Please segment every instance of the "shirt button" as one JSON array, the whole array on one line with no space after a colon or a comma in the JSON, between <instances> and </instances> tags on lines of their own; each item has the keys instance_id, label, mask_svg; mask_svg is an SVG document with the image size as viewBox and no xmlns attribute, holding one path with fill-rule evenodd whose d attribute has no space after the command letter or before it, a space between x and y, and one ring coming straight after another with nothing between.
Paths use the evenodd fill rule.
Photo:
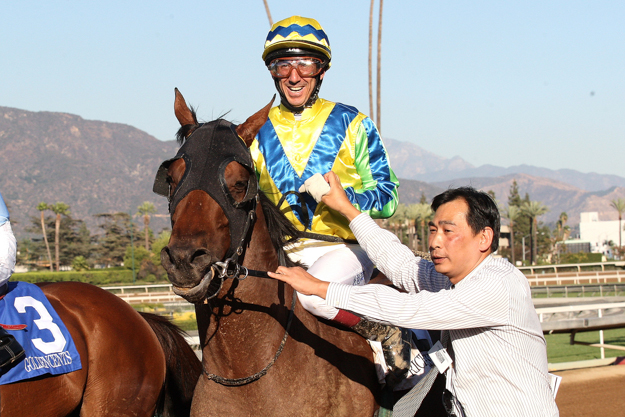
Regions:
<instances>
[{"instance_id":1,"label":"shirt button","mask_svg":"<svg viewBox=\"0 0 625 417\"><path fill-rule=\"evenodd\" d=\"M301 157L299 154L295 156L295 160L298 162L301 162Z\"/></svg>"}]
</instances>

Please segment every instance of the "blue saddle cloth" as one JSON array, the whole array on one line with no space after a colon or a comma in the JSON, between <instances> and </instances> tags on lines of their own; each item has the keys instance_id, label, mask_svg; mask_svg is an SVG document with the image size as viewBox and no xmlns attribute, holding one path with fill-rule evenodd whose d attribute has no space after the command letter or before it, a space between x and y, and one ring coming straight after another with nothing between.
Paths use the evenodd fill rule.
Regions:
<instances>
[{"instance_id":1,"label":"blue saddle cloth","mask_svg":"<svg viewBox=\"0 0 625 417\"><path fill-rule=\"evenodd\" d=\"M58 375L82 369L79 353L69 332L40 288L36 285L23 282L8 282L9 289L4 298L0 300L0 323L7 325L27 325L25 330L7 330L23 347L25 351L25 358L14 366L3 373L0 370L0 385L16 382L47 374Z\"/></svg>"}]
</instances>

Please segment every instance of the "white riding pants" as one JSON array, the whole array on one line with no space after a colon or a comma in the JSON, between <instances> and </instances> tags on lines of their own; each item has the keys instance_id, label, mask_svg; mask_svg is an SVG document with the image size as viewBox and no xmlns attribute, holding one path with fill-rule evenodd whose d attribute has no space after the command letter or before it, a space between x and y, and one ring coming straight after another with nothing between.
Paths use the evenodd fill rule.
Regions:
<instances>
[{"instance_id":1,"label":"white riding pants","mask_svg":"<svg viewBox=\"0 0 625 417\"><path fill-rule=\"evenodd\" d=\"M326 282L338 282L351 285L363 285L369 282L374 266L363 249L358 244L336 243L309 239L299 242L292 246L285 248L291 260L300 262L308 266L308 272L315 277ZM298 297L304 308L316 316L331 320L338 314L339 310L334 307L327 306L321 297L303 295L298 293Z\"/></svg>"}]
</instances>

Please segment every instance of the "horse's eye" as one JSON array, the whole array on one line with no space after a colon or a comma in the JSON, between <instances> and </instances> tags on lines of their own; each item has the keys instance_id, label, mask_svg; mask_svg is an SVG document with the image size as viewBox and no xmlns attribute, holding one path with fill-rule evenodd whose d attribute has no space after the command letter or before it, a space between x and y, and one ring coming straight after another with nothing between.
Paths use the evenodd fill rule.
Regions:
<instances>
[{"instance_id":1,"label":"horse's eye","mask_svg":"<svg viewBox=\"0 0 625 417\"><path fill-rule=\"evenodd\" d=\"M234 186L236 192L243 192L247 190L248 181L237 181Z\"/></svg>"},{"instance_id":2,"label":"horse's eye","mask_svg":"<svg viewBox=\"0 0 625 417\"><path fill-rule=\"evenodd\" d=\"M177 185L177 183L171 176L167 176L166 181L168 183L169 187L169 195L170 199L172 197Z\"/></svg>"}]
</instances>

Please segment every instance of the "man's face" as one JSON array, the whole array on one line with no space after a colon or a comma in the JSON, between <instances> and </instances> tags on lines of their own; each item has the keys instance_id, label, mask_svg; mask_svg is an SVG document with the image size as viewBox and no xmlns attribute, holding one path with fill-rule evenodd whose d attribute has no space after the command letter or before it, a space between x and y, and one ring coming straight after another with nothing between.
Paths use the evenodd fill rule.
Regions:
<instances>
[{"instance_id":1,"label":"man's face","mask_svg":"<svg viewBox=\"0 0 625 417\"><path fill-rule=\"evenodd\" d=\"M304 106L312 94L316 85L316 81L315 77L302 77L294 67L288 76L289 77L281 78L279 82L284 95L291 106L296 107L300 107ZM322 80L325 73L323 72L319 75ZM299 58L294 56L293 60L297 60Z\"/></svg>"},{"instance_id":2,"label":"man's face","mask_svg":"<svg viewBox=\"0 0 625 417\"><path fill-rule=\"evenodd\" d=\"M447 276L454 285L470 273L490 252L490 243L492 239L488 241L488 228L481 232L474 234L467 221L468 205L464 199L460 198L441 205L436 211L433 219L429 225L429 249L436 271Z\"/></svg>"}]
</instances>

